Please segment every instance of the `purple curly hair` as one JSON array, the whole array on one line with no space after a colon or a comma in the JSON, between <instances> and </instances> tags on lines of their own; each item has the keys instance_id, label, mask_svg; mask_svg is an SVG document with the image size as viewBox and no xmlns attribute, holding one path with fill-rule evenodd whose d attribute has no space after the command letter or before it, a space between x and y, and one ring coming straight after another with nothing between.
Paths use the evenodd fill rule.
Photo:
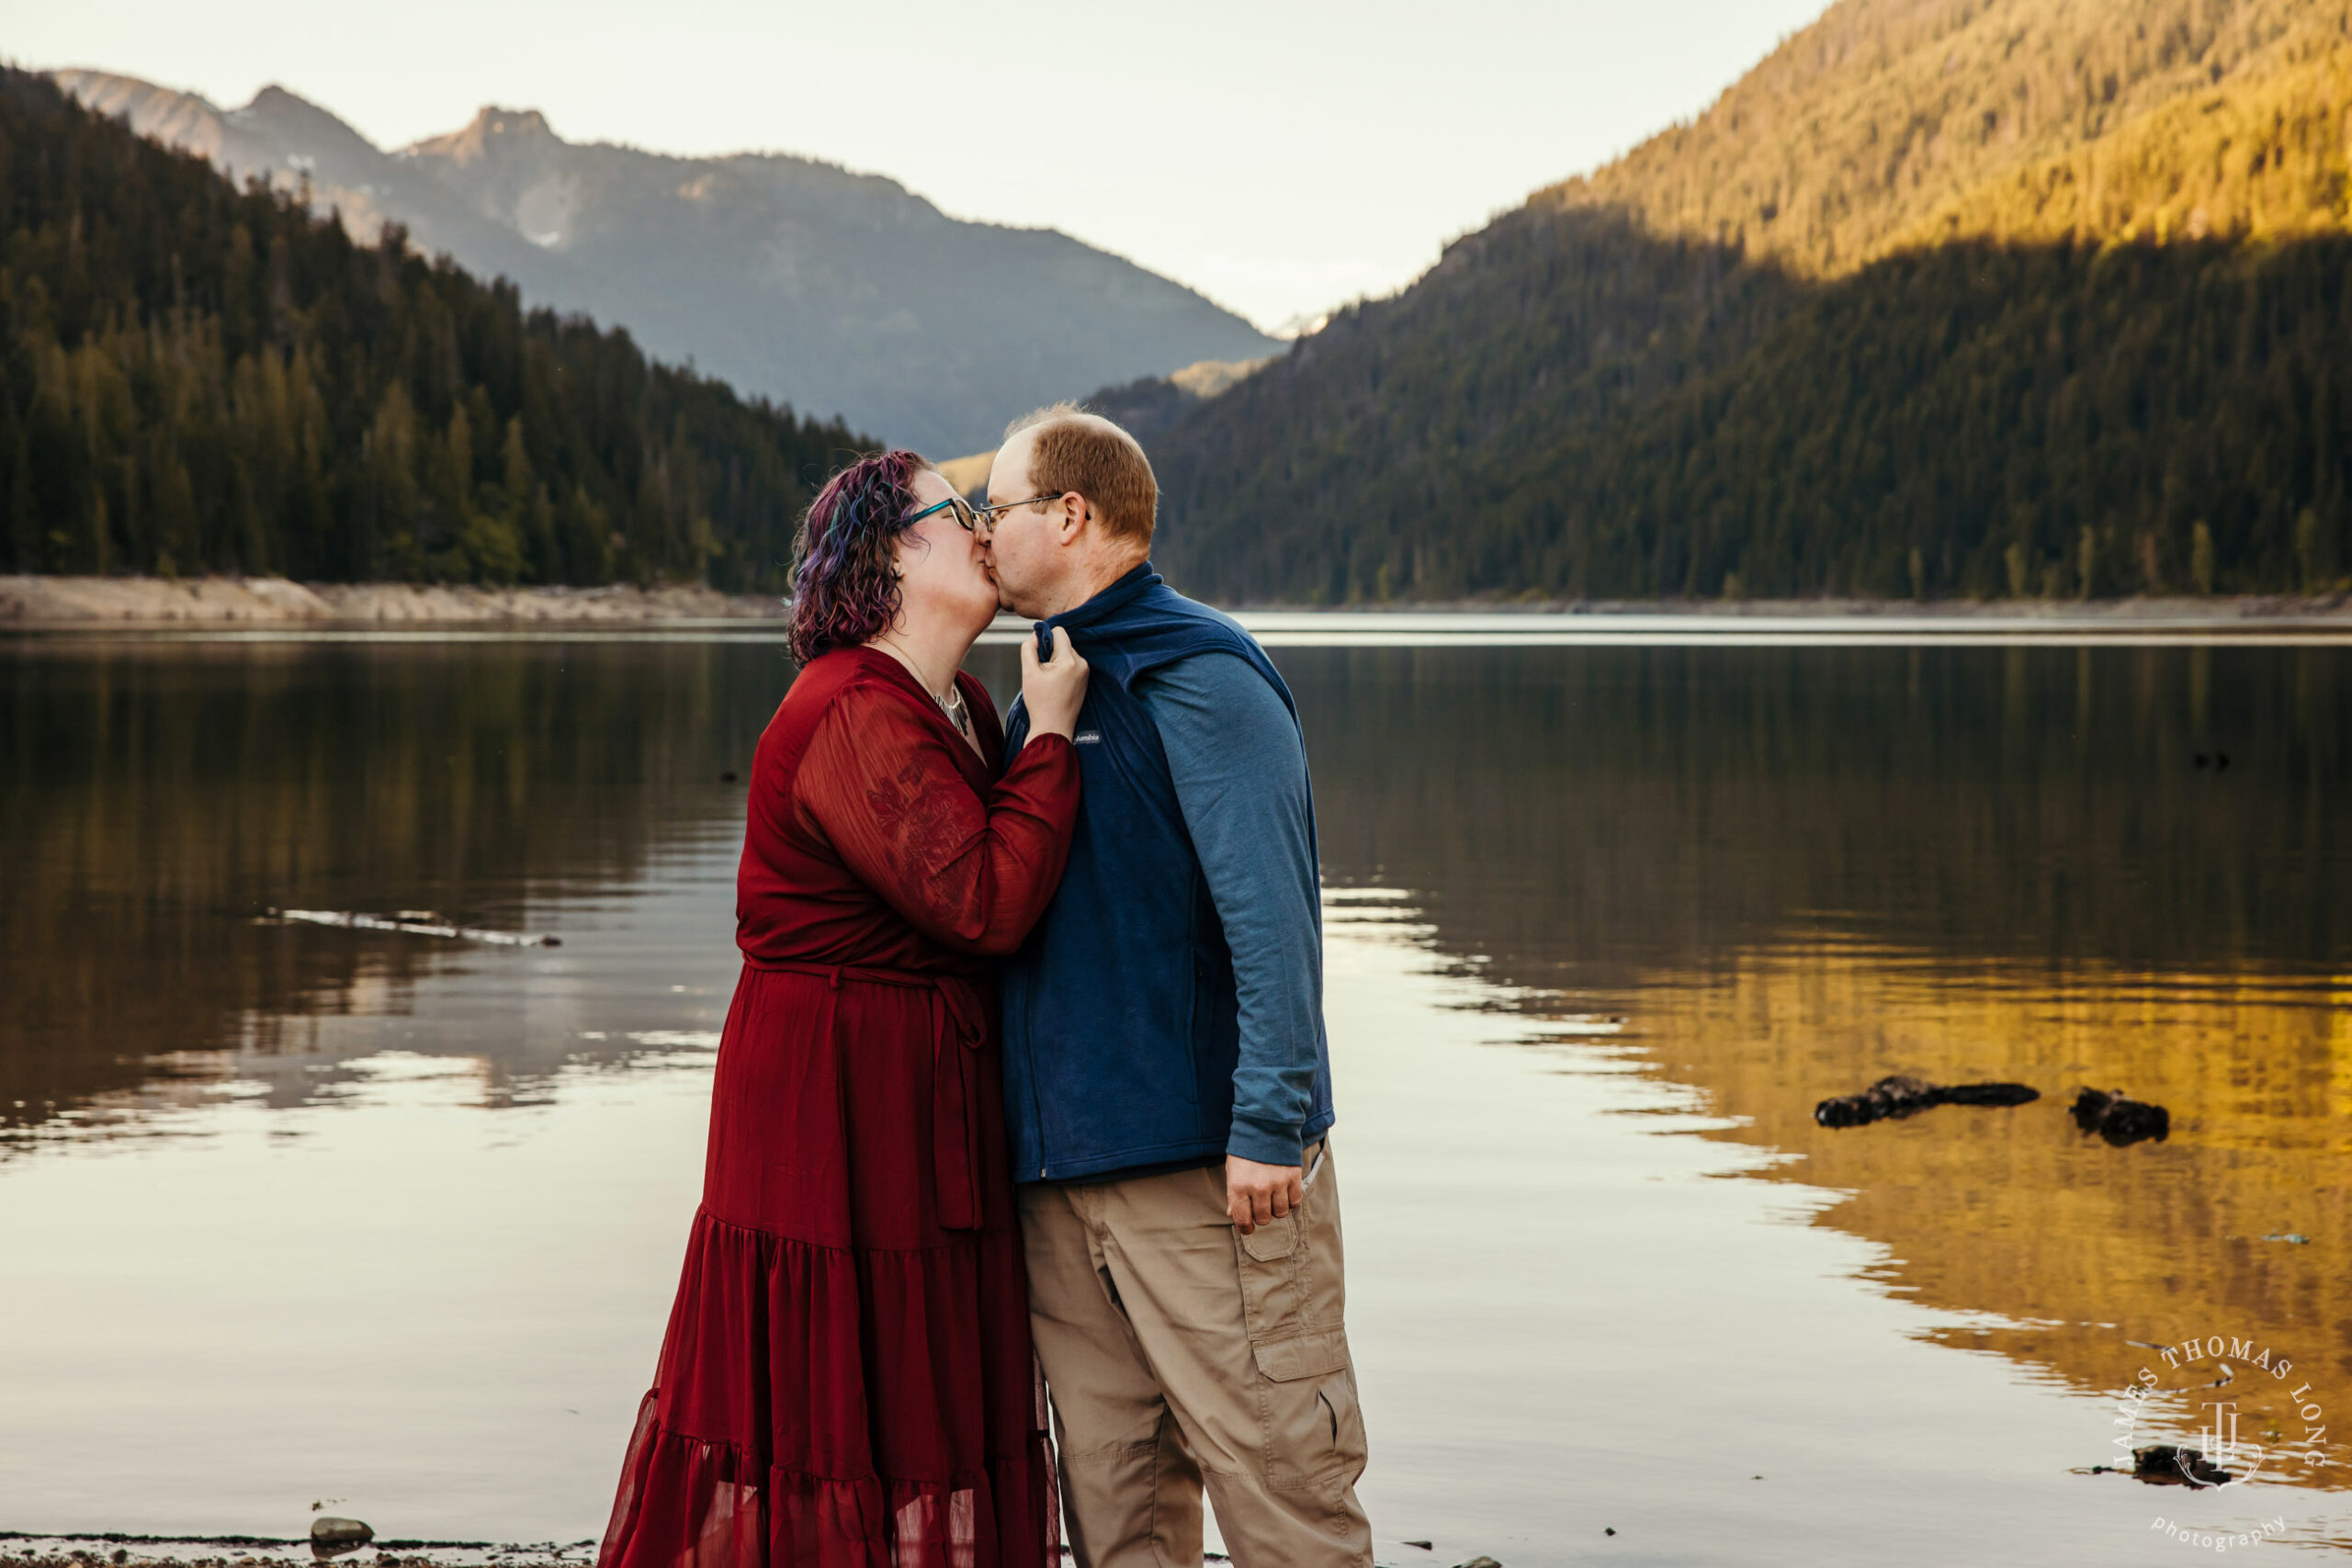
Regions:
<instances>
[{"instance_id":1,"label":"purple curly hair","mask_svg":"<svg viewBox=\"0 0 2352 1568\"><path fill-rule=\"evenodd\" d=\"M895 448L857 461L833 476L812 501L795 540L789 640L794 658L804 664L834 649L862 645L889 626L900 608L900 592L893 562L895 543L916 507L910 481L933 465L911 450Z\"/></svg>"}]
</instances>

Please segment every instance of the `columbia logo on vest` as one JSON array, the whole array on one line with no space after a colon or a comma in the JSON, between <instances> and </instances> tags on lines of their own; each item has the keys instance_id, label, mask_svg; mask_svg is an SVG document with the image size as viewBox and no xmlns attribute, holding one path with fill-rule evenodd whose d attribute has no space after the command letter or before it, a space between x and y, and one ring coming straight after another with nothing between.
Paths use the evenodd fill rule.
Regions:
<instances>
[{"instance_id":1,"label":"columbia logo on vest","mask_svg":"<svg viewBox=\"0 0 2352 1568\"><path fill-rule=\"evenodd\" d=\"M1088 730L1077 733L1074 738L1074 744L1100 744L1102 739L1101 732L1094 730Z\"/></svg>"}]
</instances>

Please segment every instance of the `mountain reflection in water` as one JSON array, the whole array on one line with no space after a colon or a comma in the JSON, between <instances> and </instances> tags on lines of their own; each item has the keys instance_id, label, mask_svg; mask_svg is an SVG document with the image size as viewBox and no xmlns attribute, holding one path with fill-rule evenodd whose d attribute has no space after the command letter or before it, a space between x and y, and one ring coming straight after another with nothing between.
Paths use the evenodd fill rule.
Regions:
<instances>
[{"instance_id":1,"label":"mountain reflection in water","mask_svg":"<svg viewBox=\"0 0 2352 1568\"><path fill-rule=\"evenodd\" d=\"M1276 652L1306 716L1334 917L1360 923L1394 906L1420 943L1536 1040L1646 1076L1713 1120L1689 1135L1747 1146L1738 1172L1845 1195L1791 1212L1874 1246L1873 1281L1948 1314L1925 1334L2083 1393L2122 1387L2155 1343L2213 1331L2290 1347L2313 1382L2352 1399L2352 1226L2343 1176L2352 1142L2352 795L2346 650L2333 649L1289 649ZM663 935L722 988L684 1007L648 977L641 1009L583 1018L519 981L498 1026L401 1027L427 987L466 974L488 996L530 959L399 933L255 923L266 909L432 910L472 927L616 930L673 857L732 857L752 747L792 675L779 647L738 641L334 643L23 638L0 646L0 1169L28 1149L169 1128L156 1112L236 1087L277 1106L332 1100L357 1062L386 1049L465 1059L489 1108L544 1102L561 1076L669 1050L724 1010L724 906ZM1813 1104L1899 1071L1939 1083L2016 1078L2044 1097L2015 1110L1955 1106L1845 1132L1815 1125ZM2167 1105L2170 1140L2118 1149L2077 1133L2064 1108L2086 1084ZM2301 1432L2264 1379L2245 1407L2291 1438ZM1012 650L985 647L974 663L1001 695L1014 683ZM629 952L566 940L566 962L627 964ZM2279 1478L2341 1483L2287 1463Z\"/></svg>"},{"instance_id":2,"label":"mountain reflection in water","mask_svg":"<svg viewBox=\"0 0 2352 1568\"><path fill-rule=\"evenodd\" d=\"M14 1016L0 1050L0 1128L38 1126L61 1112L172 1102L230 1077L271 1078L317 1016L399 1013L417 981L469 955L461 945L384 933L255 924L269 908L438 911L472 926L514 928L532 901L627 895L655 855L711 835L740 836L741 790L718 776L742 768L792 670L776 649L651 643L565 645L219 643L163 641L107 645L29 641L0 658L0 849L12 886L0 908L0 976ZM502 1097L597 1046L571 1033L534 1031L458 1043L483 1060L488 1095ZM322 1084L317 1073L285 1079L272 1092L299 1099Z\"/></svg>"},{"instance_id":3,"label":"mountain reflection in water","mask_svg":"<svg viewBox=\"0 0 2352 1568\"><path fill-rule=\"evenodd\" d=\"M1704 1134L1794 1156L1757 1174L1851 1194L1812 1218L1885 1248L1871 1275L1922 1303L2007 1321L1936 1334L2092 1393L2124 1387L2158 1344L2222 1330L2296 1349L2298 1378L2235 1377L2247 1428L2301 1438L2290 1388L2352 1389L2352 1220L2346 1156L2352 1154L2352 694L2343 649L1663 649L1559 651L1292 650L1283 660L1312 717L1326 874L1413 888L1440 949L1542 1011L1628 1013L1623 1043L1735 1125ZM1905 1121L1837 1132L1815 1124L1813 1105L1899 1071L1938 1083L2018 1079L2044 1097L2016 1111L1943 1107ZM2064 1111L2080 1087L2122 1088L2171 1109L2170 1141L2120 1150L2079 1134ZM2330 1483L2290 1457L2265 1473Z\"/></svg>"}]
</instances>

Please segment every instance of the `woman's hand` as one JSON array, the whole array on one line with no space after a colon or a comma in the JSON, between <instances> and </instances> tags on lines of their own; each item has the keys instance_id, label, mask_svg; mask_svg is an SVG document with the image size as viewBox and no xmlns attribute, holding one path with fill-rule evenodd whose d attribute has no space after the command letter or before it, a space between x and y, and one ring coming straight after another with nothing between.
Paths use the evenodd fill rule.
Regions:
<instances>
[{"instance_id":1,"label":"woman's hand","mask_svg":"<svg viewBox=\"0 0 2352 1568\"><path fill-rule=\"evenodd\" d=\"M1057 734L1071 739L1089 682L1089 665L1075 651L1067 631L1057 626L1052 632L1054 652L1050 661L1040 663L1034 637L1023 637L1021 645L1022 694L1032 735Z\"/></svg>"}]
</instances>

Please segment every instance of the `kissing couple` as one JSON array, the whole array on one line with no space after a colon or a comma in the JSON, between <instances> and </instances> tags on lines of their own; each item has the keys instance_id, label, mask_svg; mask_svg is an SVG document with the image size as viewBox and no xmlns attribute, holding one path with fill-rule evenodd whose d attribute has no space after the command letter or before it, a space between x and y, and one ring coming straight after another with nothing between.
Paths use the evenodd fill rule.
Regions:
<instances>
[{"instance_id":1,"label":"kissing couple","mask_svg":"<svg viewBox=\"0 0 2352 1568\"><path fill-rule=\"evenodd\" d=\"M1202 1562L1204 1492L1241 1568L1369 1568L1370 1529L1354 1490L1367 1454L1347 1341L1330 1075L1322 1013L1317 852L1306 760L1292 695L1259 645L1233 621L1170 590L1149 563L1158 488L1142 446L1114 423L1063 404L1015 423L995 457L985 506L973 507L922 457L893 449L836 473L810 506L796 544L789 641L801 670L756 748L739 884L737 942L744 959L717 1061L704 1185L655 1378L629 1444L598 1568L1047 1568L1059 1563L1063 1517L1079 1568L1158 1568ZM1022 689L1004 726L963 659L1001 607L1036 624L1020 649Z\"/></svg>"}]
</instances>

